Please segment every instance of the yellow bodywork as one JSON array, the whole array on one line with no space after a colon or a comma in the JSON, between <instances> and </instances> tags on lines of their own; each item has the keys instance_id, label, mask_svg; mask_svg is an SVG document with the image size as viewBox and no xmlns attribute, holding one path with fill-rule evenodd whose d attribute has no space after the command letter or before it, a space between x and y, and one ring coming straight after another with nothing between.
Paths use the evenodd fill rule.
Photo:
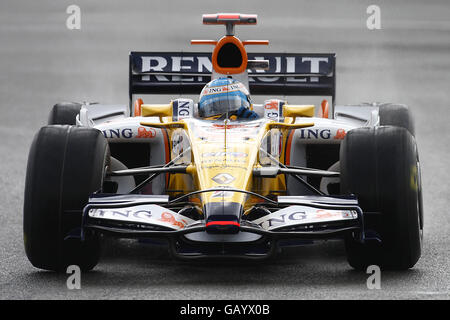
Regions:
<instances>
[{"instance_id":1,"label":"yellow bodywork","mask_svg":"<svg viewBox=\"0 0 450 320\"><path fill-rule=\"evenodd\" d=\"M273 195L281 195L286 192L286 184L284 175L279 175L275 178L261 178L253 177L252 171L255 166L259 166L258 158L261 143L270 130L279 130L281 134L281 151L279 161L285 163L286 149L289 133L294 129L309 127L315 125L311 122L299 123L294 123L295 117L310 117L314 115L314 106L289 106L288 116L282 124L266 118L250 121L236 121L228 120L214 121L190 118L172 122L171 111L171 105L143 105L142 112L144 116L160 116L161 122L157 123L142 121L140 125L158 128L167 128L170 137L177 130L183 129L187 135L191 149L191 162L188 169L188 174L171 174L168 183L167 188L169 195L173 195L212 188L219 188L224 190L207 192L191 197L190 202L197 203L200 211L206 203L215 202L233 202L240 203L245 211L261 200L257 197L243 193L226 191L230 188L254 192L264 196Z\"/></svg>"}]
</instances>

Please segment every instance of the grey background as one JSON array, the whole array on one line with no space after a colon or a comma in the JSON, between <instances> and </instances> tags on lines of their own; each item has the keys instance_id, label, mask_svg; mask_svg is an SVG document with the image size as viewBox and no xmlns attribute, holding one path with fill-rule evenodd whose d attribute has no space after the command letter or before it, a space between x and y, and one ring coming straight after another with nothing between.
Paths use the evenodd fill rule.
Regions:
<instances>
[{"instance_id":1,"label":"grey background","mask_svg":"<svg viewBox=\"0 0 450 320\"><path fill-rule=\"evenodd\" d=\"M158 299L347 299L448 299L450 295L449 232L450 228L449 199L450 192L448 163L450 130L448 124L450 65L450 5L448 1L272 1L49 1L1 0L0 6L0 299L110 299L119 298ZM382 290L368 290L366 284L367 274L353 271L347 264L342 243L332 241L312 246L288 250L276 260L265 263L183 263L171 260L164 249L123 241L107 247L100 263L94 272L82 275L82 289L71 291L66 288L66 275L40 271L32 267L24 253L22 235L22 215L24 180L28 151L34 133L45 123L51 106L58 101L100 101L104 103L127 103L128 51L133 50L191 50L189 39L216 39L223 34L223 26L201 26L201 14L217 12L258 13L259 26L237 26L237 34L243 39L268 39L272 42L268 48L249 48L254 51L337 52L337 98L339 104L369 101L398 102L409 104L416 118L416 133L422 164L425 216L424 253L414 269L404 272L382 272ZM71 4L80 5L82 12L82 29L73 31L66 29L66 7ZM369 31L366 27L366 7L374 3L381 7L382 30ZM167 97L160 97L154 102L164 102Z\"/></svg>"}]
</instances>

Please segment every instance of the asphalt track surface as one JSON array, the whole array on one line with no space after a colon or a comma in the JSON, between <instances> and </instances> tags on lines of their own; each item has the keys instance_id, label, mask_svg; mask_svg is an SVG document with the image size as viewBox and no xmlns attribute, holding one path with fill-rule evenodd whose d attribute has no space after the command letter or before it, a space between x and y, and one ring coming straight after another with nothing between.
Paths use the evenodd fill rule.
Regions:
<instances>
[{"instance_id":1,"label":"asphalt track surface","mask_svg":"<svg viewBox=\"0 0 450 320\"><path fill-rule=\"evenodd\" d=\"M0 6L0 299L304 299L450 299L450 200L449 142L450 60L450 5L448 1L287 1L144 1L75 1L82 9L81 30L69 30L65 27L67 6L73 1L31 1L1 0ZM422 258L411 271L381 273L381 290L368 290L366 286L367 274L354 271L347 265L343 243L332 241L285 251L275 260L263 263L185 263L172 260L164 248L123 241L107 246L95 271L82 275L81 290L67 290L66 284L67 275L37 270L28 261L24 252L22 234L23 194L27 156L33 135L45 123L51 106L58 101L100 101L104 103L127 103L127 59L129 50L191 50L189 39L215 39L223 34L223 26L201 26L201 13L232 12L258 13L259 26L237 26L237 34L243 39L270 39L270 48L250 48L254 50L290 52L337 52L337 99L339 104L367 101L399 102L408 104L415 115L417 141L421 156L425 214L424 246ZM366 25L366 9L372 3L381 7L381 30L367 30ZM165 102L165 96L154 102Z\"/></svg>"}]
</instances>

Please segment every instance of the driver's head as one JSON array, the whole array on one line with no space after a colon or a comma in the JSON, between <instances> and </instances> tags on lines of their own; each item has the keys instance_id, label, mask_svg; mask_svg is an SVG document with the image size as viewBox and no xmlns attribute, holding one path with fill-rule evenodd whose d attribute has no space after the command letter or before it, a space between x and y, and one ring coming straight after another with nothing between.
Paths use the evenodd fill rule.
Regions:
<instances>
[{"instance_id":1,"label":"driver's head","mask_svg":"<svg viewBox=\"0 0 450 320\"><path fill-rule=\"evenodd\" d=\"M201 93L198 106L199 116L205 118L216 116L220 116L225 114L234 112L242 108L249 109L251 106L251 101L248 90L246 88L241 82L230 78L219 78L211 81L203 88Z\"/></svg>"}]
</instances>

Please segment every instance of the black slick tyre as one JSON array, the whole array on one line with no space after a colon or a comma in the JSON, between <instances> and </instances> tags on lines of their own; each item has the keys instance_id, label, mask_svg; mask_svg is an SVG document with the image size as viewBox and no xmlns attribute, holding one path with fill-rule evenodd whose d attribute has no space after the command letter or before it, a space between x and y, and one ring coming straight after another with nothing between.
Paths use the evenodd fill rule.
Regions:
<instances>
[{"instance_id":1,"label":"black slick tyre","mask_svg":"<svg viewBox=\"0 0 450 320\"><path fill-rule=\"evenodd\" d=\"M377 265L383 269L407 269L413 267L421 256L423 218L421 192L420 169L416 144L413 136L409 131L400 127L382 126L369 128L360 128L349 131L342 143L340 153L341 177L341 194L355 194L365 215L365 228L366 236L380 239L381 243L377 241L368 241L363 244L351 237L346 240L346 246L348 262L355 269L364 270L370 265Z\"/></svg>"},{"instance_id":2,"label":"black slick tyre","mask_svg":"<svg viewBox=\"0 0 450 320\"><path fill-rule=\"evenodd\" d=\"M76 125L76 117L79 113L82 105L80 103L70 102L61 102L63 103L58 103L54 105L49 115L48 122L49 125L54 125L58 124L63 125L65 124L70 125Z\"/></svg>"},{"instance_id":3,"label":"black slick tyre","mask_svg":"<svg viewBox=\"0 0 450 320\"><path fill-rule=\"evenodd\" d=\"M42 127L35 136L31 146L28 161L24 199L24 244L27 257L35 267L47 270L62 271L69 265L77 265L84 271L92 269L98 262L100 250L98 235L87 233L85 241L80 241L80 233L82 210L88 200L89 195L101 189L109 151L107 142L99 130L90 128L55 125Z\"/></svg>"},{"instance_id":4,"label":"black slick tyre","mask_svg":"<svg viewBox=\"0 0 450 320\"><path fill-rule=\"evenodd\" d=\"M390 103L386 103L379 106L380 126L394 126L401 127L407 129L415 137L415 130L414 119L412 114L407 105Z\"/></svg>"}]
</instances>

